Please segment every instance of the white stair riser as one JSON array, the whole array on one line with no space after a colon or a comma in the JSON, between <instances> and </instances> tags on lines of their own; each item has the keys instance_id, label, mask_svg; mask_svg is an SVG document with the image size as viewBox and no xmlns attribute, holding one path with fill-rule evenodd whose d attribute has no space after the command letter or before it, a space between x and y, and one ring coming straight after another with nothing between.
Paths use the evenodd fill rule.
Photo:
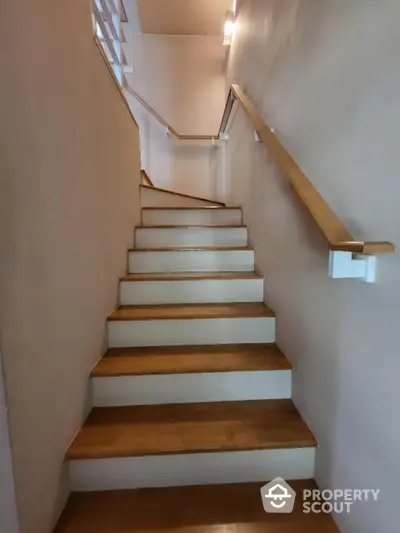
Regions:
<instances>
[{"instance_id":1,"label":"white stair riser","mask_svg":"<svg viewBox=\"0 0 400 533\"><path fill-rule=\"evenodd\" d=\"M149 251L144 252L134 251L129 252L129 273L151 273L174 272L208 272L231 271L245 271L249 272L254 270L254 250L206 250L194 250L192 251L161 251L157 252Z\"/></svg>"},{"instance_id":2,"label":"white stair riser","mask_svg":"<svg viewBox=\"0 0 400 533\"><path fill-rule=\"evenodd\" d=\"M92 388L93 405L97 407L175 403L187 403L217 401L230 401L289 398L291 394L291 370L281 370L279 371L250 371L180 374L158 375L124 376L92 378L91 382Z\"/></svg>"},{"instance_id":3,"label":"white stair riser","mask_svg":"<svg viewBox=\"0 0 400 533\"><path fill-rule=\"evenodd\" d=\"M110 347L133 347L173 345L220 344L249 343L270 343L275 341L275 319L271 317L259 317L249 318L219 318L197 319L132 320L108 321L108 335Z\"/></svg>"},{"instance_id":4,"label":"white stair riser","mask_svg":"<svg viewBox=\"0 0 400 533\"><path fill-rule=\"evenodd\" d=\"M169 209L142 209L142 224L151 226L158 225L219 225L223 226L230 225L241 225L242 221L242 216L241 209L226 209L211 208L207 209L183 209L179 210Z\"/></svg>"},{"instance_id":5,"label":"white stair riser","mask_svg":"<svg viewBox=\"0 0 400 533\"><path fill-rule=\"evenodd\" d=\"M208 201L189 197L185 197L155 189L149 189L141 186L141 205L144 207L160 206L165 207L191 207L217 205L211 201Z\"/></svg>"},{"instance_id":6,"label":"white stair riser","mask_svg":"<svg viewBox=\"0 0 400 533\"><path fill-rule=\"evenodd\" d=\"M190 227L183 226L180 228L137 228L135 236L135 246L138 248L151 248L174 247L187 246L191 247L202 246L212 246L221 247L225 246L232 247L241 247L247 245L247 227L234 228L226 227L212 228Z\"/></svg>"},{"instance_id":7,"label":"white stair riser","mask_svg":"<svg viewBox=\"0 0 400 533\"><path fill-rule=\"evenodd\" d=\"M315 448L295 448L293 449L279 449L255 451L170 455L84 460L74 460L69 463L70 485L71 491L86 491L128 489L133 488L175 486L222 483L232 483L258 481L266 482L279 476L289 480L314 478Z\"/></svg>"},{"instance_id":8,"label":"white stair riser","mask_svg":"<svg viewBox=\"0 0 400 533\"><path fill-rule=\"evenodd\" d=\"M179 281L121 281L119 286L120 294L120 305L126 305L180 304L199 303L242 302L263 302L263 279L259 278L253 279L202 279Z\"/></svg>"}]
</instances>

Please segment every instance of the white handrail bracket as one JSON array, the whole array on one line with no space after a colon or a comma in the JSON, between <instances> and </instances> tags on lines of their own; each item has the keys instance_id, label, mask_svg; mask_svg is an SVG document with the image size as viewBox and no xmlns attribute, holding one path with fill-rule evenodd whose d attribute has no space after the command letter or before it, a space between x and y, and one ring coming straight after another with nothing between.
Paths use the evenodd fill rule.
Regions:
<instances>
[{"instance_id":1,"label":"white handrail bracket","mask_svg":"<svg viewBox=\"0 0 400 533\"><path fill-rule=\"evenodd\" d=\"M368 255L358 255L345 251L334 251L330 250L329 255L329 276L336 279L345 278L357 278L369 283L375 282L376 278L376 256Z\"/></svg>"}]
</instances>

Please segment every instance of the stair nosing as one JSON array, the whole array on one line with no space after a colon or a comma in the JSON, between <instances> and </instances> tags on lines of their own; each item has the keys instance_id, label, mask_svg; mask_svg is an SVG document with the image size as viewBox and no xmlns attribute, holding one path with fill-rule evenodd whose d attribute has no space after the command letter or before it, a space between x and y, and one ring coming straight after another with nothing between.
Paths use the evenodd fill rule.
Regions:
<instances>
[{"instance_id":1,"label":"stair nosing","mask_svg":"<svg viewBox=\"0 0 400 533\"><path fill-rule=\"evenodd\" d=\"M209 224L173 224L175 225L169 224L171 225L139 225L135 227L135 230L160 229L169 229L192 228L196 228L217 229L247 229L247 226L242 224L223 225Z\"/></svg>"},{"instance_id":2,"label":"stair nosing","mask_svg":"<svg viewBox=\"0 0 400 533\"><path fill-rule=\"evenodd\" d=\"M107 321L138 321L161 320L185 320L202 319L206 320L227 318L228 319L255 318L276 318L275 312L262 302L243 302L245 303L223 304L216 303L206 304L170 304L148 305L128 305L120 306L107 317ZM193 314L177 316L176 315L168 316L168 309L188 308L188 307L209 309L216 308L220 306L231 307L235 306L244 307L247 303L250 307L256 305L262 310L256 310L245 313L244 311L238 313L234 315L222 311L211 315L202 314L193 309ZM160 309L165 308L165 314L157 316L143 315L145 316L118 316L116 312L130 309L137 311L154 309L156 308Z\"/></svg>"},{"instance_id":3,"label":"stair nosing","mask_svg":"<svg viewBox=\"0 0 400 533\"><path fill-rule=\"evenodd\" d=\"M278 368L262 368L256 369L252 368L224 369L212 369L192 370L188 369L182 370L176 369L172 371L158 371L136 372L131 371L126 373L124 372L118 372L106 374L99 373L94 369L92 370L91 377L94 378L122 377L133 376L170 376L177 375L200 374L215 374L245 372L275 372L290 371L294 368L289 366L288 367Z\"/></svg>"},{"instance_id":4,"label":"stair nosing","mask_svg":"<svg viewBox=\"0 0 400 533\"><path fill-rule=\"evenodd\" d=\"M207 251L211 252L220 251L254 251L253 247L246 246L240 247L234 247L230 246L224 247L204 247L199 246L195 247L191 246L181 246L179 247L174 247L152 248L131 248L127 251L130 253L134 253L141 252L139 253L156 252L180 252Z\"/></svg>"},{"instance_id":5,"label":"stair nosing","mask_svg":"<svg viewBox=\"0 0 400 533\"><path fill-rule=\"evenodd\" d=\"M217 206L210 205L212 206L181 206L183 207L178 206L174 207L170 206L171 207L165 206L147 206L140 208L143 210L205 210L241 210L241 207L227 206L223 206L215 205Z\"/></svg>"},{"instance_id":6,"label":"stair nosing","mask_svg":"<svg viewBox=\"0 0 400 533\"><path fill-rule=\"evenodd\" d=\"M130 274L120 277L120 282L140 282L163 281L192 281L215 280L233 280L237 279L244 280L262 279L265 277L261 274L256 272L245 272L228 271L226 272L195 272L175 273L171 272L165 273L137 273ZM142 276L142 280L130 277L135 275ZM176 275L179 274L185 274L188 276L182 275ZM149 276L148 280L145 276Z\"/></svg>"},{"instance_id":7,"label":"stair nosing","mask_svg":"<svg viewBox=\"0 0 400 533\"><path fill-rule=\"evenodd\" d=\"M268 444L237 447L231 446L221 446L213 448L204 448L200 447L191 449L179 448L167 450L140 452L136 452L126 449L115 452L111 455L105 451L92 454L82 455L67 452L67 460L76 460L117 459L124 458L161 456L188 455L212 453L237 452L245 452L271 450L317 448L317 441L315 439L301 439L295 442L281 444L283 443L272 442Z\"/></svg>"}]
</instances>

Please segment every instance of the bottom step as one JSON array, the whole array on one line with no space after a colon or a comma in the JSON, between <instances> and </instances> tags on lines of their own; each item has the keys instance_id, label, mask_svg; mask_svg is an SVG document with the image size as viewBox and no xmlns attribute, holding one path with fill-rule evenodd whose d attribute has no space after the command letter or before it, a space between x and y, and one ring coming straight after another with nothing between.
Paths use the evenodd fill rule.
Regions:
<instances>
[{"instance_id":1,"label":"bottom step","mask_svg":"<svg viewBox=\"0 0 400 533\"><path fill-rule=\"evenodd\" d=\"M149 489L85 493L73 493L54 533L130 533L139 532L200 533L220 532L233 533L340 533L331 516L324 514L302 513L302 490L316 488L315 483L310 480L289 482L297 494L294 511L290 514L267 514L263 509L260 496L261 483L255 483Z\"/></svg>"},{"instance_id":2,"label":"bottom step","mask_svg":"<svg viewBox=\"0 0 400 533\"><path fill-rule=\"evenodd\" d=\"M71 489L79 491L128 489L143 487L153 487L260 481L282 477L288 479L301 479L310 478L314 476L315 439L290 400L268 400L131 406L127 407L94 408L68 450Z\"/></svg>"}]
</instances>

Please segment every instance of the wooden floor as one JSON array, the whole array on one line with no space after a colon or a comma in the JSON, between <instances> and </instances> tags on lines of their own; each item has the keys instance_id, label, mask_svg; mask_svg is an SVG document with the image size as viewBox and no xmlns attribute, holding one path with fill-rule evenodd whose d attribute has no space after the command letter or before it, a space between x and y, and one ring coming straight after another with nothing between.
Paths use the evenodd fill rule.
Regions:
<instances>
[{"instance_id":1,"label":"wooden floor","mask_svg":"<svg viewBox=\"0 0 400 533\"><path fill-rule=\"evenodd\" d=\"M97 408L93 409L81 430L76 437L67 453L68 459L79 459L193 453L311 447L316 445L315 438L302 419L291 400L267 400L178 404L145 405L137 406Z\"/></svg>"},{"instance_id":2,"label":"wooden floor","mask_svg":"<svg viewBox=\"0 0 400 533\"><path fill-rule=\"evenodd\" d=\"M294 481L290 483L297 493L295 508L292 514L267 514L263 509L260 496L260 483L145 489L105 492L73 493L54 533L209 533L340 533L333 520L328 514L302 513L301 496L303 490L316 488L312 481Z\"/></svg>"},{"instance_id":3,"label":"wooden floor","mask_svg":"<svg viewBox=\"0 0 400 533\"><path fill-rule=\"evenodd\" d=\"M103 358L92 371L92 377L98 377L134 375L174 374L243 371L278 370L291 370L292 366L279 350L275 344L236 344L234 345L185 346L133 348L117 348L109 349Z\"/></svg>"},{"instance_id":4,"label":"wooden floor","mask_svg":"<svg viewBox=\"0 0 400 533\"><path fill-rule=\"evenodd\" d=\"M166 319L187 319L228 318L255 317L274 317L275 313L263 303L231 303L227 304L175 304L153 305L121 306L108 317L108 320L143 320Z\"/></svg>"}]
</instances>

